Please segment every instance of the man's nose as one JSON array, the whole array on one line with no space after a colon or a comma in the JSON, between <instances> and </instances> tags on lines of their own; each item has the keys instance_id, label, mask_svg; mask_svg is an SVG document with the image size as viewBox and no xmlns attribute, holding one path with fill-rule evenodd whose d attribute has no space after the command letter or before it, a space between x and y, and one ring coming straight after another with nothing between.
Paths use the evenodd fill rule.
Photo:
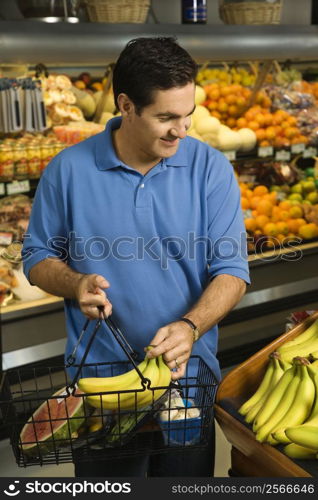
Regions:
<instances>
[{"instance_id":1,"label":"man's nose","mask_svg":"<svg viewBox=\"0 0 318 500\"><path fill-rule=\"evenodd\" d=\"M172 128L170 132L174 137L179 137L177 138L183 139L187 134L185 125L183 125L181 126Z\"/></svg>"}]
</instances>

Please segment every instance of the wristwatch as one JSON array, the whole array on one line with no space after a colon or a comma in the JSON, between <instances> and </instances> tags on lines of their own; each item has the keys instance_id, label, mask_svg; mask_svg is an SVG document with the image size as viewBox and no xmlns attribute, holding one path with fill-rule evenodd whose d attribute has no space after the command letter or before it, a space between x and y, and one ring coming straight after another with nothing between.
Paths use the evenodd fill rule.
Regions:
<instances>
[{"instance_id":1,"label":"wristwatch","mask_svg":"<svg viewBox=\"0 0 318 500\"><path fill-rule=\"evenodd\" d=\"M192 328L193 336L193 343L197 341L200 337L200 333L197 327L190 319L183 317L178 321L182 321L185 322Z\"/></svg>"}]
</instances>

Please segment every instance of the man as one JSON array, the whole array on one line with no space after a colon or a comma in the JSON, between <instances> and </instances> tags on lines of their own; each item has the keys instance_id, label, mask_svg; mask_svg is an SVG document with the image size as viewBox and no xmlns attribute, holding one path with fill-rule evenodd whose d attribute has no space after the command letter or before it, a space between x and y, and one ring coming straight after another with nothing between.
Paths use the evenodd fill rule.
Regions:
<instances>
[{"instance_id":1,"label":"man","mask_svg":"<svg viewBox=\"0 0 318 500\"><path fill-rule=\"evenodd\" d=\"M65 150L54 159L43 174L37 190L28 232L24 246L25 272L30 282L52 294L64 297L68 337L66 355L70 354L82 327L84 315L91 319L99 317L98 306L103 306L106 315L113 314L124 332L129 343L142 356L146 345L156 345L147 355L154 357L162 354L175 380L183 376L191 354L200 355L220 380L220 371L217 359L217 324L238 302L244 294L249 278L245 252L245 232L240 206L240 194L232 167L223 155L206 144L186 136L194 109L196 65L188 53L171 38L141 38L130 41L121 54L114 69L113 86L115 100L122 116L111 119L104 132ZM214 436L212 426L210 445L205 451L147 457L122 460L93 465L89 470L76 463L76 475L209 476L213 474L214 456ZM106 330L95 338L86 363L123 360L123 352ZM78 351L78 360L82 357L87 341L85 336Z\"/></svg>"}]
</instances>

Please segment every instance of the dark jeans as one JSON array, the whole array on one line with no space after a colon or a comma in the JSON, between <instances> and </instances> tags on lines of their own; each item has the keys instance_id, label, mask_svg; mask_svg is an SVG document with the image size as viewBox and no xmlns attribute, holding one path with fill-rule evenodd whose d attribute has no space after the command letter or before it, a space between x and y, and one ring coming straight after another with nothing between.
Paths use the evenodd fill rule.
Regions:
<instances>
[{"instance_id":1,"label":"dark jeans","mask_svg":"<svg viewBox=\"0 0 318 500\"><path fill-rule=\"evenodd\" d=\"M207 446L201 449L196 449L184 447L182 451L171 451L160 454L111 459L107 459L85 462L78 462L74 461L75 469L75 477L102 477L106 478L111 477L213 477L214 471L215 447L215 431L214 422L211 426L209 439Z\"/></svg>"}]
</instances>

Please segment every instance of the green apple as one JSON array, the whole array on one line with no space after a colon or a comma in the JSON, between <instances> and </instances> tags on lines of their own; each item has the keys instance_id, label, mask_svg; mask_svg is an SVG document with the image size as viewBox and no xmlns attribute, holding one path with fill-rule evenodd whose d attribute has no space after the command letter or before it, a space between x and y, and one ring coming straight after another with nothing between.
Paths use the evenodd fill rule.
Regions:
<instances>
[{"instance_id":1,"label":"green apple","mask_svg":"<svg viewBox=\"0 0 318 500\"><path fill-rule=\"evenodd\" d=\"M316 190L315 182L314 181L303 181L302 185L304 193L309 193Z\"/></svg>"},{"instance_id":2,"label":"green apple","mask_svg":"<svg viewBox=\"0 0 318 500\"><path fill-rule=\"evenodd\" d=\"M270 187L270 192L277 192L281 191L281 187L277 185L273 185L271 186Z\"/></svg>"},{"instance_id":3,"label":"green apple","mask_svg":"<svg viewBox=\"0 0 318 500\"><path fill-rule=\"evenodd\" d=\"M318 203L318 193L317 191L313 191L309 193L306 196L305 200L310 202L310 203L314 204Z\"/></svg>"},{"instance_id":4,"label":"green apple","mask_svg":"<svg viewBox=\"0 0 318 500\"><path fill-rule=\"evenodd\" d=\"M302 202L303 199L301 194L296 192L294 192L288 196L288 199L291 200L295 200L301 202Z\"/></svg>"},{"instance_id":5,"label":"green apple","mask_svg":"<svg viewBox=\"0 0 318 500\"><path fill-rule=\"evenodd\" d=\"M292 193L296 193L301 194L303 190L302 184L300 183L296 183L298 184L293 185L290 190Z\"/></svg>"}]
</instances>

